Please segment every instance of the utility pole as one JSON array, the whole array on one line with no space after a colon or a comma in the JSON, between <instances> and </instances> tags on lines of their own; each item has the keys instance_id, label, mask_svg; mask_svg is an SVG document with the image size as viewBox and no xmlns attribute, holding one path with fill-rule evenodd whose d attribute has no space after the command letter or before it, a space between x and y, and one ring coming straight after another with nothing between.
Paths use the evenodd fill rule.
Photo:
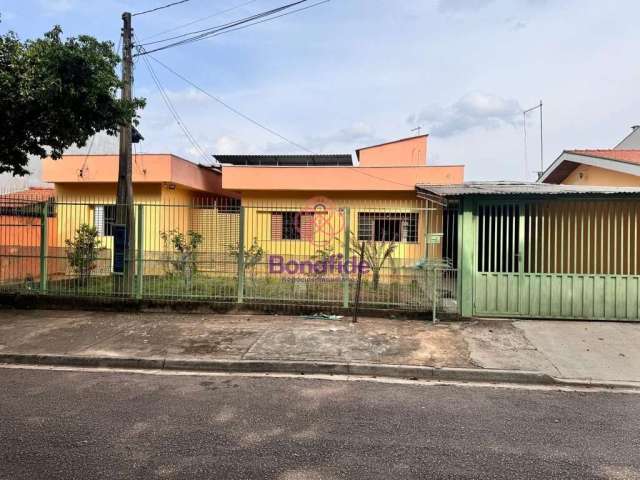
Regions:
<instances>
[{"instance_id":1,"label":"utility pole","mask_svg":"<svg viewBox=\"0 0 640 480\"><path fill-rule=\"evenodd\" d=\"M116 206L116 224L114 230L114 285L117 293L124 294L133 294L135 257L134 240L133 194L132 177L132 119L128 119L119 128L119 167ZM132 98L132 35L131 12L124 12L122 16L123 22L122 79L121 100L130 102Z\"/></svg>"}]
</instances>

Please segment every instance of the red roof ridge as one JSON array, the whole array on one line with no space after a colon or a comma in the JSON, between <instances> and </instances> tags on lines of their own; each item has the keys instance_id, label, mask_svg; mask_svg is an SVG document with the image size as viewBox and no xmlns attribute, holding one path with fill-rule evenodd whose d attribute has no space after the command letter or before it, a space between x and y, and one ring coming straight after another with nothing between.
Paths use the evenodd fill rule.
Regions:
<instances>
[{"instance_id":1,"label":"red roof ridge","mask_svg":"<svg viewBox=\"0 0 640 480\"><path fill-rule=\"evenodd\" d=\"M591 156L609 160L618 161L638 165L640 164L640 149L576 149L572 150L567 150L566 152L580 155Z\"/></svg>"}]
</instances>

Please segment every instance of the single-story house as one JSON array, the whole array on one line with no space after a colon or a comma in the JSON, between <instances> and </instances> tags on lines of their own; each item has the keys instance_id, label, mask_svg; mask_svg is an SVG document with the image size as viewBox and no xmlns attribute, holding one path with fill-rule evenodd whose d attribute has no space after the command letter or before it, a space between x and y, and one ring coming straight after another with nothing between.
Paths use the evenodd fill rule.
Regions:
<instances>
[{"instance_id":1,"label":"single-story house","mask_svg":"<svg viewBox=\"0 0 640 480\"><path fill-rule=\"evenodd\" d=\"M399 265L414 264L425 256L443 257L442 244L447 242L442 227L444 213L440 205L419 199L416 195L416 184L456 184L464 181L464 165L429 165L427 157L427 134L357 149L355 162L349 154L333 155L214 155L221 165L223 190L239 194L243 208L245 243L254 244L266 252L282 256L284 260L346 253L339 250L341 245L362 241L391 242L395 244L394 258Z\"/></svg>"},{"instance_id":2,"label":"single-story house","mask_svg":"<svg viewBox=\"0 0 640 480\"><path fill-rule=\"evenodd\" d=\"M589 149L565 150L542 175L538 182L544 183L578 185L609 186L640 186L640 126L634 126L631 133L620 142L613 149Z\"/></svg>"}]
</instances>

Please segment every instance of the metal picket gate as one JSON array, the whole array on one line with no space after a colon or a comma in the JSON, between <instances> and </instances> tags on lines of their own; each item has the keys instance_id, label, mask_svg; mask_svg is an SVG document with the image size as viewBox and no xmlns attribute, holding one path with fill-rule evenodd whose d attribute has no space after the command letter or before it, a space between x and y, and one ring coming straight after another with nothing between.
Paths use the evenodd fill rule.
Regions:
<instances>
[{"instance_id":1,"label":"metal picket gate","mask_svg":"<svg viewBox=\"0 0 640 480\"><path fill-rule=\"evenodd\" d=\"M553 318L607 320L640 320L640 259L638 255L638 235L640 204L639 200L603 199L578 200L574 199L498 200L479 200L475 205L474 217L475 223L473 297L473 315L478 316Z\"/></svg>"}]
</instances>

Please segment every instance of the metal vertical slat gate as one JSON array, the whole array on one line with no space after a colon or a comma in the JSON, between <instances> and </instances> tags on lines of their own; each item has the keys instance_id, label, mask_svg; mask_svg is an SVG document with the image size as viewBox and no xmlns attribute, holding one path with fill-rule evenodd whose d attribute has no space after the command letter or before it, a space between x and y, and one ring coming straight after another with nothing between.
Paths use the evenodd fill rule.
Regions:
<instances>
[{"instance_id":1,"label":"metal vertical slat gate","mask_svg":"<svg viewBox=\"0 0 640 480\"><path fill-rule=\"evenodd\" d=\"M476 202L474 209L475 225L473 296L473 311L476 316L551 318L606 320L640 320L640 260L638 256L638 235L640 202L636 200L603 199L494 200Z\"/></svg>"}]
</instances>

